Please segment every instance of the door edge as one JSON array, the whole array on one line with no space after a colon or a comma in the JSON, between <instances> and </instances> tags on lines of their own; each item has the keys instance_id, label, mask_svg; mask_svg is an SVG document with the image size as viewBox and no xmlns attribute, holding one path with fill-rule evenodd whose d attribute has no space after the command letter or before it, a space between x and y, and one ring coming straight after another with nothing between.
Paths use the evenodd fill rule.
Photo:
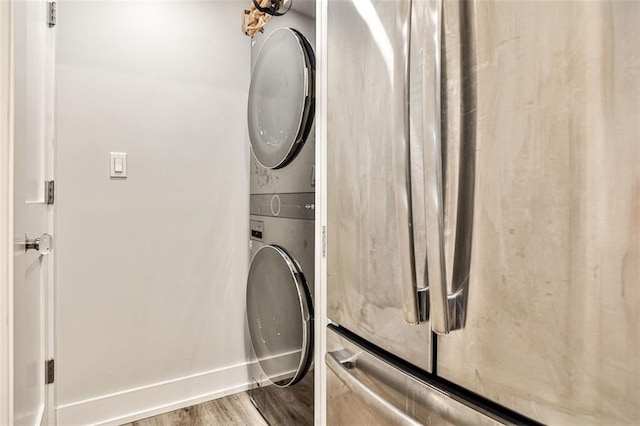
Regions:
<instances>
[{"instance_id":1,"label":"door edge","mask_svg":"<svg viewBox=\"0 0 640 426\"><path fill-rule=\"evenodd\" d=\"M13 232L13 116L13 37L12 2L0 2L0 243L0 290L0 347L2 351L0 358L0 381L3 385L0 389L0 424L13 424L13 243L14 239Z\"/></svg>"}]
</instances>

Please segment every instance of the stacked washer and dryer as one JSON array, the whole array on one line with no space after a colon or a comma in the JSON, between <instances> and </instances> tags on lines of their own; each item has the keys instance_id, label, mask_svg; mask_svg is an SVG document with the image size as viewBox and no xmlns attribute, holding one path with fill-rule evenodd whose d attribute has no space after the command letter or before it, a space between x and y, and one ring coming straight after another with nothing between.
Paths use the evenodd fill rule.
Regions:
<instances>
[{"instance_id":1,"label":"stacked washer and dryer","mask_svg":"<svg viewBox=\"0 0 640 426\"><path fill-rule=\"evenodd\" d=\"M247 283L247 319L252 347L258 366L252 370L253 384L250 393L251 401L271 425L313 425L313 334L315 175L314 99L315 61L313 50L315 35L315 18L296 12L295 7L284 16L273 18L263 33L252 39L252 74L248 107L248 123L251 146L250 187L250 240L251 262Z\"/></svg>"}]
</instances>

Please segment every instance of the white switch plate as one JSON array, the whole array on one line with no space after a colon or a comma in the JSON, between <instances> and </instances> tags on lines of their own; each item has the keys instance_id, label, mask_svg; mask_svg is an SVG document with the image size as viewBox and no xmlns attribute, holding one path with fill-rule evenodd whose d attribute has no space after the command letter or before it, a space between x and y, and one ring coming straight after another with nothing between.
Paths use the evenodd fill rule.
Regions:
<instances>
[{"instance_id":1,"label":"white switch plate","mask_svg":"<svg viewBox=\"0 0 640 426\"><path fill-rule=\"evenodd\" d=\"M118 152L110 152L110 178L127 178L127 154Z\"/></svg>"}]
</instances>

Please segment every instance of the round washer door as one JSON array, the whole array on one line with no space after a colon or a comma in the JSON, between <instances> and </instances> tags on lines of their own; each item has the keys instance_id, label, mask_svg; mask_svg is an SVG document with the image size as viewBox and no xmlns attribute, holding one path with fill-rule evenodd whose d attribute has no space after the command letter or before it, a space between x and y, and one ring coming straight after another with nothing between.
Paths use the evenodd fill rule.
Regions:
<instances>
[{"instance_id":1,"label":"round washer door","mask_svg":"<svg viewBox=\"0 0 640 426\"><path fill-rule=\"evenodd\" d=\"M290 386L302 379L309 368L313 350L313 322L311 310L311 302L305 279L296 262L280 247L271 245L261 247L251 261L247 287L247 318L252 344L260 366L267 377L276 385L282 387Z\"/></svg>"},{"instance_id":2,"label":"round washer door","mask_svg":"<svg viewBox=\"0 0 640 426\"><path fill-rule=\"evenodd\" d=\"M293 159L304 143L309 133L313 119L314 111L313 74L314 60L311 46L305 38L295 30L287 28L278 28L266 39L254 66L249 93L248 110L248 120L249 134L253 153L260 164L269 169L275 169L283 167Z\"/></svg>"}]
</instances>

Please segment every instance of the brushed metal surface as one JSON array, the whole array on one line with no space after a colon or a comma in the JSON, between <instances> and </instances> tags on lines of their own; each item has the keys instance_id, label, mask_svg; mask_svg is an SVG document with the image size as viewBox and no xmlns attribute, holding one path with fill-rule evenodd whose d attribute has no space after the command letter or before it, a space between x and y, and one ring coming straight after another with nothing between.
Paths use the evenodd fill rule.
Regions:
<instances>
[{"instance_id":1,"label":"brushed metal surface","mask_svg":"<svg viewBox=\"0 0 640 426\"><path fill-rule=\"evenodd\" d=\"M306 193L315 192L315 175L314 171L315 163L315 123L306 141L296 156L288 165L280 169L268 169L259 164L252 151L250 155L250 194L256 194L289 193Z\"/></svg>"},{"instance_id":2,"label":"brushed metal surface","mask_svg":"<svg viewBox=\"0 0 640 426\"><path fill-rule=\"evenodd\" d=\"M479 408L466 405L440 390L397 369L329 328L327 340L328 355L340 354L351 359L341 368L348 368L348 374L358 382L358 386L366 388L363 392L355 390L329 368L327 378L327 425L370 425L370 426L397 424L458 425L494 425L503 424L500 419L493 418ZM365 396L371 393L384 400L381 404ZM388 409L390 404L396 409Z\"/></svg>"},{"instance_id":3,"label":"brushed metal surface","mask_svg":"<svg viewBox=\"0 0 640 426\"><path fill-rule=\"evenodd\" d=\"M250 155L250 194L288 193L298 193L315 192L315 175L314 171L315 161L315 119L313 124L308 136L302 147L295 157L283 168L274 170L263 167L256 159L252 151ZM301 32L315 50L315 21L312 17L299 13L294 5L291 11L283 16L275 18L266 26L264 34L257 34L251 41L252 66L254 65L261 47L271 33L282 27L289 27Z\"/></svg>"},{"instance_id":4,"label":"brushed metal surface","mask_svg":"<svg viewBox=\"0 0 640 426\"><path fill-rule=\"evenodd\" d=\"M256 216L252 215L249 220L261 223L262 229L262 241L250 241L251 246L250 253L252 258L263 245L276 245L285 249L288 254L294 259L305 278L312 298L314 294L314 237L315 228L314 221L310 220L293 219L263 216ZM250 240L250 235L247 235L247 240Z\"/></svg>"},{"instance_id":5,"label":"brushed metal surface","mask_svg":"<svg viewBox=\"0 0 640 426\"><path fill-rule=\"evenodd\" d=\"M411 326L404 322L403 316L409 303L403 290L407 285L417 288L413 261L412 238L409 220L411 216L410 189L407 185L406 130L406 42L410 13L410 1L335 1L328 2L328 59L327 176L328 191L327 234L328 314L329 318L374 343L426 370L431 370L430 331L428 323Z\"/></svg>"},{"instance_id":6,"label":"brushed metal surface","mask_svg":"<svg viewBox=\"0 0 640 426\"><path fill-rule=\"evenodd\" d=\"M438 375L534 419L552 424L640 424L640 167L640 1L517 1L477 1L471 17L475 25L465 26L459 6L469 2L444 1L443 64L446 69L444 142L447 151L445 187L451 183L462 146L459 146L462 112L461 88L464 72L475 73L476 119L475 162L472 247L469 274L469 303L465 328L438 339ZM474 26L477 33L470 35L476 44L476 67L461 73L460 42ZM451 196L459 191L445 188L446 230L450 236L455 227ZM454 269L453 237L449 236L446 251L448 272Z\"/></svg>"},{"instance_id":7,"label":"brushed metal surface","mask_svg":"<svg viewBox=\"0 0 640 426\"><path fill-rule=\"evenodd\" d=\"M423 92L425 106L434 105L433 110L424 109L439 123L446 123L451 120L460 126L456 132L448 133L448 127L434 129L423 137L424 144L424 184L426 205L425 218L427 231L426 238L430 309L432 330L441 335L463 327L466 317L471 246L471 240L468 236L472 234L475 167L475 125L476 119L475 96L475 55L473 9L475 2L465 2L460 14L460 28L465 28L454 46L459 62L459 68L451 70L441 63L441 54L447 52L446 45L441 49L441 36L426 48L436 52L435 74L440 81L436 83L425 77L425 82L430 82L433 90ZM437 6L428 13L436 22L436 27L441 30L441 2L437 0ZM441 90L450 91L458 103L450 102L446 96L441 100ZM451 83L458 72L460 84L453 91Z\"/></svg>"},{"instance_id":8,"label":"brushed metal surface","mask_svg":"<svg viewBox=\"0 0 640 426\"><path fill-rule=\"evenodd\" d=\"M329 352L325 354L325 361L329 370L358 398L368 405L383 418L390 423L396 423L409 425L420 426L420 422L409 415L389 401L367 385L355 375L350 372L357 356L348 351L342 350L343 351ZM348 360L341 361L337 355L345 353L349 356Z\"/></svg>"},{"instance_id":9,"label":"brushed metal surface","mask_svg":"<svg viewBox=\"0 0 640 426\"><path fill-rule=\"evenodd\" d=\"M309 295L312 301L314 296L314 244L315 222L311 220L292 219L275 217L250 215L250 220L255 225L259 224L262 234L262 241L249 240L251 257L266 245L277 245L285 249L289 256L293 259L304 276L309 290ZM313 420L313 359L311 359L309 371L299 382L292 386L284 388L270 389L277 387L269 385L268 379L259 368L252 369L251 376L260 383L264 390L269 387L270 391L260 393L261 397L254 400L267 419L287 419L287 422L298 424L309 424L309 419ZM286 409L278 409L278 405L287 401L292 405ZM313 302L310 310L313 315ZM310 348L311 357L314 351Z\"/></svg>"},{"instance_id":10,"label":"brushed metal surface","mask_svg":"<svg viewBox=\"0 0 640 426\"><path fill-rule=\"evenodd\" d=\"M397 15L401 23L399 43L396 47L397 53L394 58L395 73L401 76L400 83L392 77L394 90L402 90L402 118L394 116L390 123L394 126L393 133L396 138L391 145L392 149L393 169L396 186L395 197L396 219L400 249L401 265L403 318L406 323L416 325L420 323L421 319L426 320L419 310L414 241L412 233L413 225L412 180L412 168L410 138L410 128L411 118L409 106L410 100L410 73L411 7L397 10L405 15ZM404 184L404 192L400 189Z\"/></svg>"},{"instance_id":11,"label":"brushed metal surface","mask_svg":"<svg viewBox=\"0 0 640 426\"><path fill-rule=\"evenodd\" d=\"M440 0L412 1L411 14L411 27L409 71L409 81L410 145L413 233L417 289L424 289L428 288L427 269L426 197L425 182L425 150L429 143L440 136L440 113L439 109L440 89Z\"/></svg>"},{"instance_id":12,"label":"brushed metal surface","mask_svg":"<svg viewBox=\"0 0 640 426\"><path fill-rule=\"evenodd\" d=\"M300 219L315 220L315 193L285 193L283 194L254 194L250 195L250 215L273 216L296 219Z\"/></svg>"}]
</instances>

